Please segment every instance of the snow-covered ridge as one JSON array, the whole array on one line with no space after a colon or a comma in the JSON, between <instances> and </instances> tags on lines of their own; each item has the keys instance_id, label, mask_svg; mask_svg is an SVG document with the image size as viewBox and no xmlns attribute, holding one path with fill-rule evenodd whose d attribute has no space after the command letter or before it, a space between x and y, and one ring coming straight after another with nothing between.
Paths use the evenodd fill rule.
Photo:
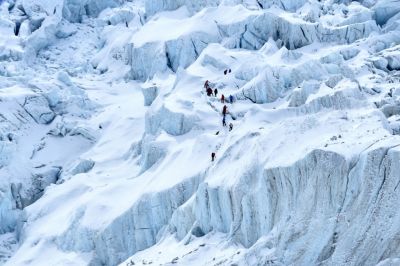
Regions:
<instances>
[{"instance_id":1,"label":"snow-covered ridge","mask_svg":"<svg viewBox=\"0 0 400 266\"><path fill-rule=\"evenodd\" d=\"M5 0L0 6L0 264L13 265L318 265L398 265L400 261L400 213L397 207L400 197L400 162L400 0L327 1L298 0L138 0L84 0ZM221 125L223 105L228 106L227 123L233 125L232 131ZM207 97L204 87L206 79L213 89L218 89L218 97ZM216 160L211 163L211 152L216 152ZM223 93L226 101L222 103L220 98Z\"/></svg>"}]
</instances>

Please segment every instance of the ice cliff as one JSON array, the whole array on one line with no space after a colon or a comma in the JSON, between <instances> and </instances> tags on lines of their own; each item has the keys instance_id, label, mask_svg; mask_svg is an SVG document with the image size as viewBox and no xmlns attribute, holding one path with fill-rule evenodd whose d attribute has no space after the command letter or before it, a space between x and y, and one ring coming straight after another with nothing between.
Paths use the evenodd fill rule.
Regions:
<instances>
[{"instance_id":1,"label":"ice cliff","mask_svg":"<svg viewBox=\"0 0 400 266\"><path fill-rule=\"evenodd\" d=\"M0 2L0 264L9 265L375 265L383 266L400 264L400 139L400 0L329 0L325 1L309 0L125 0L7 0ZM225 104L229 108L225 121L233 126L232 130L222 126L222 109ZM206 80L218 93L217 97L207 95L204 86ZM211 162L211 152L217 153L215 161Z\"/></svg>"}]
</instances>

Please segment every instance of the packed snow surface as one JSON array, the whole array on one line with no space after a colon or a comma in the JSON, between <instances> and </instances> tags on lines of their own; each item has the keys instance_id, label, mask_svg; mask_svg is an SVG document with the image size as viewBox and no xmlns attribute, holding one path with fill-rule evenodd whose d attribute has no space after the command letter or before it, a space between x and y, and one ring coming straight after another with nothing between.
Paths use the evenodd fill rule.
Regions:
<instances>
[{"instance_id":1,"label":"packed snow surface","mask_svg":"<svg viewBox=\"0 0 400 266\"><path fill-rule=\"evenodd\" d=\"M400 265L400 8L400 0L206 0L2 0L0 4L0 265L249 265ZM212 88L212 95L207 95L207 87Z\"/></svg>"}]
</instances>

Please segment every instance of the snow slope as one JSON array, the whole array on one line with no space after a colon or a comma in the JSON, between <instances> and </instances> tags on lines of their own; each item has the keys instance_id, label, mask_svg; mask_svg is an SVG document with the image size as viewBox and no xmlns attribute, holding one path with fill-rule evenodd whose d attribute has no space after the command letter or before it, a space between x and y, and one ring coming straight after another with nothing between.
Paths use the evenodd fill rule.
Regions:
<instances>
[{"instance_id":1,"label":"snow slope","mask_svg":"<svg viewBox=\"0 0 400 266\"><path fill-rule=\"evenodd\" d=\"M158 0L135 1L113 0L64 0L50 1L6 0L0 7L0 264L13 265L400 265L400 213L397 206L400 198L400 0L327 1L305 0L234 0L180 1ZM207 97L204 87L206 79L218 92L218 97ZM226 122L233 125L232 132L222 125L222 107L228 106ZM211 162L211 152L216 152L216 160ZM221 103L220 94L224 94L227 102Z\"/></svg>"}]
</instances>

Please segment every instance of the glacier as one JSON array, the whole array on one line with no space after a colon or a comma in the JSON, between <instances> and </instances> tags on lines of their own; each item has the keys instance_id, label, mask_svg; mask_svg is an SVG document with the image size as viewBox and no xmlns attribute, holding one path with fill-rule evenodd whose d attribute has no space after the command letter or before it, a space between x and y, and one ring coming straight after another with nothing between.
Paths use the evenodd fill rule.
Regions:
<instances>
[{"instance_id":1,"label":"glacier","mask_svg":"<svg viewBox=\"0 0 400 266\"><path fill-rule=\"evenodd\" d=\"M205 1L183 0L3 0L0 6L0 265L238 265L400 265L400 147L400 0L209 0ZM210 87L218 90L218 96L207 96L204 84L207 80ZM222 126L224 104L227 108L226 121L233 129ZM211 153L216 153L215 161L211 161Z\"/></svg>"}]
</instances>

